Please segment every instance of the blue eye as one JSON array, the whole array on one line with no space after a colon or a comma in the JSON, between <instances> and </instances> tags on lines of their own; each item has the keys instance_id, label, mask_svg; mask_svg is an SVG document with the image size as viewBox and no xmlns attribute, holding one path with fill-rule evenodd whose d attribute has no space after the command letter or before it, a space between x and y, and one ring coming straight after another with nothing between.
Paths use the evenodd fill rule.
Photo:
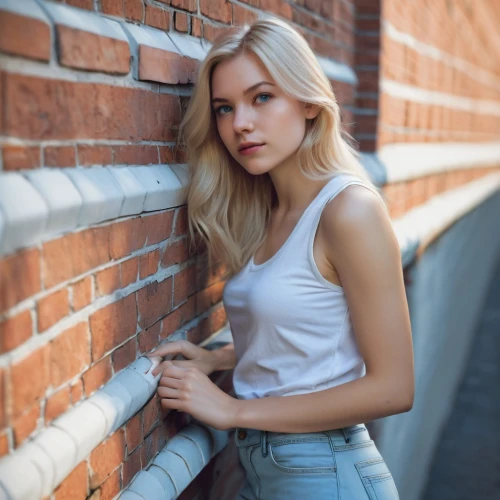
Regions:
<instances>
[{"instance_id":1,"label":"blue eye","mask_svg":"<svg viewBox=\"0 0 500 500\"><path fill-rule=\"evenodd\" d=\"M225 108L230 108L231 110L231 106L225 105L223 105L216 109L216 113L220 115L227 114L221 111Z\"/></svg>"},{"instance_id":2,"label":"blue eye","mask_svg":"<svg viewBox=\"0 0 500 500\"><path fill-rule=\"evenodd\" d=\"M263 97L264 98L269 98L263 101L260 102L268 102L268 101L271 97L271 95L267 94L260 94L255 98L258 99Z\"/></svg>"}]
</instances>

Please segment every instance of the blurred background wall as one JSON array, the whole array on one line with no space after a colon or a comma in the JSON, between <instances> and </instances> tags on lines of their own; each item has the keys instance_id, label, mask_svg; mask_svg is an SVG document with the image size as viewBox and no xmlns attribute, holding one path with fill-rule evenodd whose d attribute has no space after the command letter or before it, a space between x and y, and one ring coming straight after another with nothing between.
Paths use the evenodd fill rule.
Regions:
<instances>
[{"instance_id":1,"label":"blurred background wall","mask_svg":"<svg viewBox=\"0 0 500 500\"><path fill-rule=\"evenodd\" d=\"M413 327L417 391L412 411L368 424L405 500L422 496L433 453L464 368L500 247L500 142L499 5L493 2L409 0L286 0L0 0L0 456L0 492L21 499L24 491L38 492L28 498L112 499L125 490L129 498L154 498L154 493L144 493L139 471L151 470L151 461L190 420L184 416L161 414L156 395L132 417L123 418L79 461L53 437L60 419L107 389L114 380L163 339L186 338L196 343L227 339L228 327L221 300L225 271L221 265L208 266L204 247L188 248L185 197L187 167L182 153L174 149L178 125L190 95L195 71L216 35L230 26L250 22L263 12L285 19L302 33L315 52L336 93L346 129L353 135L367 170L386 193L402 255ZM181 499L230 496L239 480L229 446L198 475L192 472ZM58 455L46 469L25 451L36 442L47 456ZM24 485L11 471L28 462L37 466ZM231 372L214 374L213 380L230 393ZM109 389L115 406L125 405L126 396ZM181 471L173 468L169 474L180 484ZM90 419L80 425L97 425Z\"/></svg>"}]
</instances>

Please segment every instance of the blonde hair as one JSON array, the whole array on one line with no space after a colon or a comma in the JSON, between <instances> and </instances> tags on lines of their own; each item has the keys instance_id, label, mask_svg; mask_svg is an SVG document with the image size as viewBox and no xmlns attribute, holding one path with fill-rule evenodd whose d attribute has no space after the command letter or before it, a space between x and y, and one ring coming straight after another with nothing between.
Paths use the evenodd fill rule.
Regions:
<instances>
[{"instance_id":1,"label":"blonde hair","mask_svg":"<svg viewBox=\"0 0 500 500\"><path fill-rule=\"evenodd\" d=\"M237 273L248 261L263 241L271 212L277 201L274 187L269 174L253 176L237 163L227 150L220 138L211 104L211 76L217 64L248 50L258 57L281 89L299 101L318 105L322 108L316 118L307 121L305 136L296 154L299 168L304 176L316 180L330 179L341 173L354 174L367 184L377 189L359 161L359 153L348 144L342 136L351 137L341 126L340 110L330 83L305 39L288 24L278 19L268 18L255 21L249 26L231 28L216 39L200 67L192 97L180 126L180 131L191 169L187 198L189 230L193 241L197 231L207 245L210 263L217 260L227 267L230 275Z\"/></svg>"}]
</instances>

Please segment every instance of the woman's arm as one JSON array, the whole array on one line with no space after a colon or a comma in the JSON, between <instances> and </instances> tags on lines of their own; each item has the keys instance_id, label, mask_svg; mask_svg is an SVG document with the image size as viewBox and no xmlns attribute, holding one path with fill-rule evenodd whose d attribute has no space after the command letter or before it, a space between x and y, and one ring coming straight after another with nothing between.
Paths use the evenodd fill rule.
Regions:
<instances>
[{"instance_id":1,"label":"woman's arm","mask_svg":"<svg viewBox=\"0 0 500 500\"><path fill-rule=\"evenodd\" d=\"M233 369L236 365L236 361L237 361L234 348L234 344L230 343L220 348L211 351L213 358L213 371L226 370Z\"/></svg>"},{"instance_id":2,"label":"woman's arm","mask_svg":"<svg viewBox=\"0 0 500 500\"><path fill-rule=\"evenodd\" d=\"M410 410L413 404L414 390L414 370L410 320L404 285L400 251L389 216L378 197L366 188L354 185L347 188L325 206L321 223L322 235L328 247L327 256L339 274L350 311L351 320L359 349L366 366L366 375L358 379L326 390L300 395L234 401L233 426L281 432L311 432L348 426Z\"/></svg>"}]
</instances>

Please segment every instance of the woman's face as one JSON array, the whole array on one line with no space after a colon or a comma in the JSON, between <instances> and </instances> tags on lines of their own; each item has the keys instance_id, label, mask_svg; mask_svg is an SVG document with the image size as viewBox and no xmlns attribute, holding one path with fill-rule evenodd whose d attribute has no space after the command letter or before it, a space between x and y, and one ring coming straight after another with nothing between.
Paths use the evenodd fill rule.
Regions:
<instances>
[{"instance_id":1,"label":"woman's face","mask_svg":"<svg viewBox=\"0 0 500 500\"><path fill-rule=\"evenodd\" d=\"M259 58L252 53L244 53L217 64L212 75L212 107L215 114L218 132L226 148L237 162L250 173L256 175L266 173L277 166L288 162L299 147L304 137L306 128L306 118L313 118L317 113L312 108L297 100L286 95L277 85ZM255 143L259 145L252 148L242 149L246 143Z\"/></svg>"}]
</instances>

